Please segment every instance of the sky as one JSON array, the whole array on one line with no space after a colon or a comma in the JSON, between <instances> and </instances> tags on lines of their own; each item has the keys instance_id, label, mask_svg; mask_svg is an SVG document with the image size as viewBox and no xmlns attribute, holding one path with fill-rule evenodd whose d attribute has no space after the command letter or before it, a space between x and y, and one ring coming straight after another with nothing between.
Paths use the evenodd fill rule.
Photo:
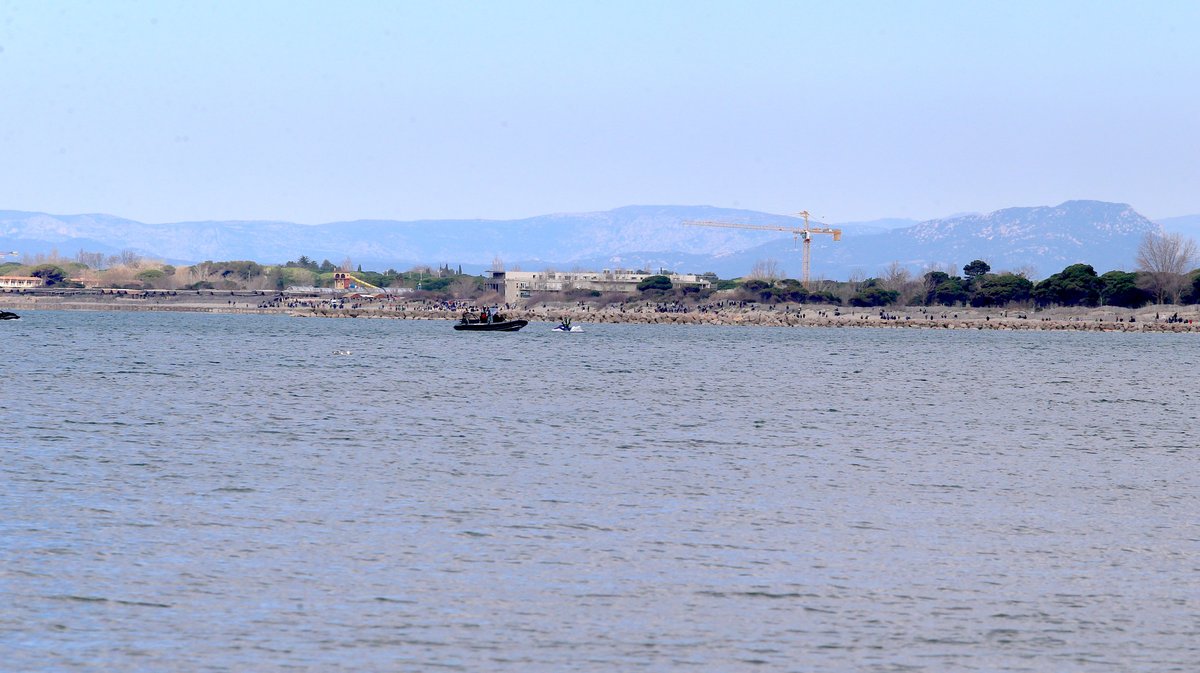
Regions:
<instances>
[{"instance_id":1,"label":"sky","mask_svg":"<svg viewBox=\"0 0 1200 673\"><path fill-rule=\"evenodd\" d=\"M1200 2L942 1L821 2L617 0L358 2L246 0L184 2L0 0L0 209L68 214L106 213L149 223L206 220L267 220L315 223L363 219L511 219L552 213L601 211L628 205L711 205L786 214L807 210L826 223L895 218L923 219L1080 199L1124 202L1153 219L1200 212Z\"/></svg>"}]
</instances>

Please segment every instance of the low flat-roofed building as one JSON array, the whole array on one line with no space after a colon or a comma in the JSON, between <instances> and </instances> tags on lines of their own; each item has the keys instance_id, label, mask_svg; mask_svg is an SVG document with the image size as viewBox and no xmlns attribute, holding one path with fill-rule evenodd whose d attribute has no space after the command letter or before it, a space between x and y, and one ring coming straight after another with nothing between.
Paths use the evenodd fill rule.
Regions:
<instances>
[{"instance_id":1,"label":"low flat-roofed building","mask_svg":"<svg viewBox=\"0 0 1200 673\"><path fill-rule=\"evenodd\" d=\"M44 279L37 277L13 276L0 276L0 288L25 288L42 287L45 283Z\"/></svg>"},{"instance_id":2,"label":"low flat-roofed building","mask_svg":"<svg viewBox=\"0 0 1200 673\"><path fill-rule=\"evenodd\" d=\"M710 280L695 274L664 273L660 274L636 271L606 269L601 271L576 271L568 272L546 271L536 272L514 271L490 271L486 284L489 289L503 295L505 302L516 303L537 293L560 293L578 290L605 292L635 293L639 283L651 276L663 275L669 278L674 286L692 286L707 290L711 285Z\"/></svg>"}]
</instances>

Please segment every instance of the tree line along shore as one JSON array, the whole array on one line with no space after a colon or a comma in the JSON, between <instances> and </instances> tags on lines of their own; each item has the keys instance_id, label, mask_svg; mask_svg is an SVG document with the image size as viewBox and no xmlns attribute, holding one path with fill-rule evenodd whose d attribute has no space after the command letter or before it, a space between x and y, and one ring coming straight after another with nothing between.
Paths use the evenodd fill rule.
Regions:
<instances>
[{"instance_id":1,"label":"tree line along shore","mask_svg":"<svg viewBox=\"0 0 1200 673\"><path fill-rule=\"evenodd\" d=\"M1200 332L1200 306L1150 305L1135 309L1120 307L977 307L963 306L853 307L784 303L767 304L730 298L692 304L669 300L638 299L617 304L595 305L584 302L541 302L517 306L499 304L500 310L507 318L554 322L569 318L575 323L618 323L781 327L884 328L1138 332ZM174 311L235 314L272 314L296 317L420 320L457 320L465 314L475 314L483 306L473 302L422 298L357 296L353 298L287 295L262 291L211 291L62 290L56 291L0 291L0 309L13 311L68 310L97 311Z\"/></svg>"},{"instance_id":2,"label":"tree line along shore","mask_svg":"<svg viewBox=\"0 0 1200 673\"><path fill-rule=\"evenodd\" d=\"M1020 271L993 272L988 262L977 259L962 267L960 276L952 266L932 267L918 277L896 262L878 276L844 281L816 280L807 284L781 275L770 260L756 265L748 277L723 280L710 273L703 285L673 286L668 271L649 275L628 292L603 292L570 285L554 292L533 292L508 310L515 318L556 320L563 317L596 322L660 322L697 324L850 325L1051 329L1191 330L1200 302L1200 269L1191 269L1198 259L1196 243L1175 234L1147 235L1137 251L1137 272L1115 270L1100 274L1090 265L1077 263L1036 282ZM420 318L446 318L447 308L505 305L505 297L495 291L485 275L468 275L445 264L435 269L424 265L405 272L364 270L346 258L340 265L304 258L271 267L250 261L211 262L182 267L148 261L131 252L106 258L81 251L74 261L52 257L0 264L0 274L39 278L44 287L17 290L0 288L0 308L96 308L102 304L111 309L289 313L295 315ZM332 291L332 286L350 274L365 294Z\"/></svg>"}]
</instances>

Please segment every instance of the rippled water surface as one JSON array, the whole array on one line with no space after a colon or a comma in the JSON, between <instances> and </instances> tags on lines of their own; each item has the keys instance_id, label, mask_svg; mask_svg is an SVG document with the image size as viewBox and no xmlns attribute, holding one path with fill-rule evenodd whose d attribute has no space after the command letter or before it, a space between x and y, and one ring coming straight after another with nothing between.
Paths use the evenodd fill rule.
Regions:
<instances>
[{"instance_id":1,"label":"rippled water surface","mask_svg":"<svg viewBox=\"0 0 1200 673\"><path fill-rule=\"evenodd\" d=\"M11 671L135 671L625 671L1192 671L1200 659L1200 468L1197 457L1199 343L1194 335L586 325L583 334L561 334L538 322L514 334L454 333L448 323L176 314L34 312L0 326L0 444L0 649Z\"/></svg>"}]
</instances>

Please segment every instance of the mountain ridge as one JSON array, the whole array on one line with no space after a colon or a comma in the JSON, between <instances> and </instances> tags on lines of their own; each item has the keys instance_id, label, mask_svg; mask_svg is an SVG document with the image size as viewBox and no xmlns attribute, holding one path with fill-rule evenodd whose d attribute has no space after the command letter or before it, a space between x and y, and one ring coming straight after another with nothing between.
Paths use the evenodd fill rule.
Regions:
<instances>
[{"instance_id":1,"label":"mountain ridge","mask_svg":"<svg viewBox=\"0 0 1200 673\"><path fill-rule=\"evenodd\" d=\"M17 210L0 210L0 248L29 254L48 253L53 249L68 257L78 250L111 254L124 250L184 265L206 260L248 259L268 264L306 257L340 262L346 258L370 268L402 270L416 265L449 263L474 273L489 267L497 257L511 268L668 268L679 271L714 272L723 277L745 276L757 261L772 259L795 276L800 266L798 246L790 232L683 226L683 220L708 220L790 228L801 225L798 218L756 211L705 206L625 206L606 211L549 214L512 220L397 220L364 219L316 224L301 224L269 220L197 221L150 224L106 214L57 215ZM1019 269L1037 276L1051 274L1074 262L1090 263L1100 272L1118 268L1130 270L1142 235L1162 227L1137 213L1129 204L1075 199L1053 206L1012 207L985 213L967 213L925 221L891 218L856 223L822 224L843 229L842 241L835 243L827 235L813 237L812 275L829 278L878 275L894 261L917 272L935 265L959 267L972 259L984 259L995 269ZM1200 226L1200 215L1170 219L1185 227Z\"/></svg>"}]
</instances>

